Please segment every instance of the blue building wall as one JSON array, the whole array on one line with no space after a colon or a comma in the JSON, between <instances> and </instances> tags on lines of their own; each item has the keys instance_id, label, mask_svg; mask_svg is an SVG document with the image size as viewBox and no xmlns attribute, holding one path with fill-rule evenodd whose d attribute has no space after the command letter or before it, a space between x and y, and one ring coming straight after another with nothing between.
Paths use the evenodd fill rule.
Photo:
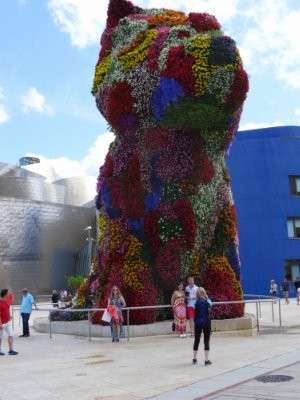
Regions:
<instances>
[{"instance_id":1,"label":"blue building wall","mask_svg":"<svg viewBox=\"0 0 300 400\"><path fill-rule=\"evenodd\" d=\"M300 217L300 198L290 195L289 175L300 175L300 127L290 126L278 127L238 132L229 153L227 164L230 173L232 190L237 212L239 231L242 282L244 293L261 294L269 295L270 280L274 279L280 285L285 275L285 267L284 260L289 259L300 259L300 239L288 239L287 217Z\"/></svg>"}]
</instances>

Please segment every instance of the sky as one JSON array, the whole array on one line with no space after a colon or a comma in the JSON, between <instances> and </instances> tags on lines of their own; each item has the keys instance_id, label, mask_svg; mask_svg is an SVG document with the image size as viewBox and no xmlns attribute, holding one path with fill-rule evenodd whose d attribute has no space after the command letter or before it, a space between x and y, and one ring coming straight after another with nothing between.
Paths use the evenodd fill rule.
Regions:
<instances>
[{"instance_id":1,"label":"sky","mask_svg":"<svg viewBox=\"0 0 300 400\"><path fill-rule=\"evenodd\" d=\"M64 177L82 175L97 176L113 136L108 130L106 122L97 110L91 91L94 69L100 49L100 36L106 22L108 0L0 0L0 162L17 164L20 157L33 154L54 167L58 175ZM176 9L186 12L207 12L216 16L224 33L229 35L237 42L246 70L249 75L250 87L239 129L241 130L283 125L300 125L300 47L298 43L300 36L300 0L134 0L135 5L145 8L167 8Z\"/></svg>"}]
</instances>

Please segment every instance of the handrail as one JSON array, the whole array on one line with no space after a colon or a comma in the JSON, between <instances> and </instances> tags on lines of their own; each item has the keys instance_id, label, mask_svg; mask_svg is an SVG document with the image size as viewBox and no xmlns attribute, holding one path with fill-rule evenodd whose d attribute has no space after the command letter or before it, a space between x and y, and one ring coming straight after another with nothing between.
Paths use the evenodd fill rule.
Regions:
<instances>
[{"instance_id":1,"label":"handrail","mask_svg":"<svg viewBox=\"0 0 300 400\"><path fill-rule=\"evenodd\" d=\"M279 315L279 327L283 326L282 325L281 314L281 307L280 298L275 299L271 296L255 295L243 295L246 296L255 296L259 298L256 300L224 301L220 302L212 302L212 306L222 305L227 304L256 304L256 319L257 331L260 331L260 326L259 319L261 316L261 303L271 303L272 307L272 320L274 323L274 300L278 301L278 305L279 307L278 311ZM88 312L88 332L89 342L91 339L91 321L90 314L99 311L105 311L107 308L54 308L52 303L42 303L41 306L51 305L51 308L42 308L41 311L48 311L49 315L49 334L52 339L52 323L56 321L51 321L51 312L55 311L55 310L63 312ZM130 311L139 310L170 308L172 307L170 303L166 305L140 306L132 307L125 307L121 310L126 311L127 315L127 340L130 340L130 323ZM14 311L20 309L20 306L12 306ZM37 307L39 307L40 303L37 303Z\"/></svg>"}]
</instances>

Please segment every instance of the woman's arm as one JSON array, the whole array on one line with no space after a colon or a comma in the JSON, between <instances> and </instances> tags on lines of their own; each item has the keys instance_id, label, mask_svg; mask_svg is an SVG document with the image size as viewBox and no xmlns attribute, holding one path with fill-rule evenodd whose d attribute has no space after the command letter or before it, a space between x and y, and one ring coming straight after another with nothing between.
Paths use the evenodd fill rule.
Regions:
<instances>
[{"instance_id":1,"label":"woman's arm","mask_svg":"<svg viewBox=\"0 0 300 400\"><path fill-rule=\"evenodd\" d=\"M175 296L176 292L174 291L171 298L171 306L173 307L174 306Z\"/></svg>"},{"instance_id":2,"label":"woman's arm","mask_svg":"<svg viewBox=\"0 0 300 400\"><path fill-rule=\"evenodd\" d=\"M122 307L126 307L126 303L124 298L125 297L121 296Z\"/></svg>"}]
</instances>

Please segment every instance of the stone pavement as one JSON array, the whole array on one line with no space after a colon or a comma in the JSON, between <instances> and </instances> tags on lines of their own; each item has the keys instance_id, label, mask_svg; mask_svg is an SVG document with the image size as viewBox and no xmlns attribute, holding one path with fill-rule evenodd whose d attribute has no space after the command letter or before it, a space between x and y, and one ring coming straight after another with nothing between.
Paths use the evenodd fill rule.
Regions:
<instances>
[{"instance_id":1,"label":"stone pavement","mask_svg":"<svg viewBox=\"0 0 300 400\"><path fill-rule=\"evenodd\" d=\"M282 305L282 328L278 328L278 314L275 306L273 323L270 304L262 305L261 331L217 332L212 334L210 359L214 363L210 366L203 366L203 342L200 343L197 365L192 365L192 347L193 341L190 337L180 338L174 335L149 336L124 339L119 343L112 343L109 338L94 338L90 341L85 337L55 334L51 340L48 334L37 333L32 329L30 338L18 338L21 331L17 316L14 321L15 329L15 350L20 351L18 356L0 356L0 400L50 400L54 399L91 400L126 400L149 399L157 400L178 399L237 400L254 399L258 400L296 399L300 392L300 308L293 299L289 305ZM266 375L275 382L260 382L254 378ZM246 307L248 312L255 314L255 306L251 304ZM287 376L293 379L283 382L277 380ZM1 348L7 353L6 337ZM43 311L34 311L32 317L38 317Z\"/></svg>"}]
</instances>

